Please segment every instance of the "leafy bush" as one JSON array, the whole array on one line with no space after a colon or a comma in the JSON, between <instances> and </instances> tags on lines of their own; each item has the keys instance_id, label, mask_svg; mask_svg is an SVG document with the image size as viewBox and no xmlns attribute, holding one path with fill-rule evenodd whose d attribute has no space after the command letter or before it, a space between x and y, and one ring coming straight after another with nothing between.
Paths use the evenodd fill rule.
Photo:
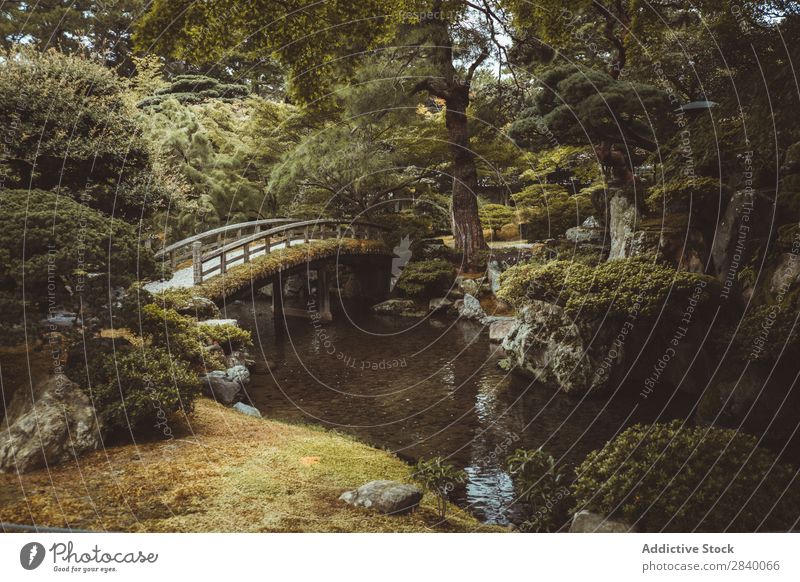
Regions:
<instances>
[{"instance_id":1,"label":"leafy bush","mask_svg":"<svg viewBox=\"0 0 800 582\"><path fill-rule=\"evenodd\" d=\"M567 229L578 226L593 213L594 209L591 192L583 191L571 196L563 186L551 184L537 184L528 187L512 196L518 210L518 219L521 225L524 224L523 231L528 240L543 240L563 235Z\"/></svg>"},{"instance_id":2,"label":"leafy bush","mask_svg":"<svg viewBox=\"0 0 800 582\"><path fill-rule=\"evenodd\" d=\"M528 505L529 517L522 528L527 531L544 532L558 530L567 520L566 504L569 494L566 475L551 455L547 454L540 448L533 450L517 449L507 460L507 467L514 480L519 499Z\"/></svg>"},{"instance_id":3,"label":"leafy bush","mask_svg":"<svg viewBox=\"0 0 800 582\"><path fill-rule=\"evenodd\" d=\"M116 353L97 353L88 364L89 382L84 374L79 382L91 399L106 432L114 437L128 434L133 437L146 436L159 433L163 436L169 436L170 430L168 420L177 411L191 412L195 400L200 390L200 384L197 376L186 363L161 349L153 347L146 347L126 350Z\"/></svg>"},{"instance_id":4,"label":"leafy bush","mask_svg":"<svg viewBox=\"0 0 800 582\"><path fill-rule=\"evenodd\" d=\"M578 478L572 486L578 509L586 509L614 517L623 518L647 531L735 531L744 532L767 531L789 531L800 517L800 483L793 482L795 468L779 463L774 453L758 448L755 437L730 430L702 427L684 428L679 420L669 424L637 425L629 428L599 451L591 452L577 470Z\"/></svg>"},{"instance_id":5,"label":"leafy bush","mask_svg":"<svg viewBox=\"0 0 800 582\"><path fill-rule=\"evenodd\" d=\"M455 468L452 464L448 463L442 457L438 456L425 461L421 459L414 467L412 478L436 496L438 513L441 519L445 519L449 495L459 483L463 483L466 479L466 473Z\"/></svg>"},{"instance_id":6,"label":"leafy bush","mask_svg":"<svg viewBox=\"0 0 800 582\"><path fill-rule=\"evenodd\" d=\"M109 288L133 284L137 277L154 277L157 271L153 254L140 246L138 234L134 227L66 197L42 190L3 190L0 214L4 226L0 235L0 303L3 307L0 317L0 324L4 329L0 341L14 341L12 330L20 331L25 308L29 322L44 317L50 308L61 305L77 310L82 305L85 310L97 309L100 313L107 302Z\"/></svg>"},{"instance_id":7,"label":"leafy bush","mask_svg":"<svg viewBox=\"0 0 800 582\"><path fill-rule=\"evenodd\" d=\"M638 258L633 258L604 262L595 267L572 261L554 261L544 265L529 263L512 267L503 273L498 297L518 307L531 300L540 300L561 305L572 315L579 313L591 317L610 315L622 315L635 310L644 318L657 315L666 301L685 307L691 299L699 305L709 303L720 283L710 277L676 270Z\"/></svg>"},{"instance_id":8,"label":"leafy bush","mask_svg":"<svg viewBox=\"0 0 800 582\"><path fill-rule=\"evenodd\" d=\"M513 222L516 213L510 207L500 204L483 204L479 210L479 215L481 223L484 228L488 228L492 230L496 239L501 228L507 224Z\"/></svg>"},{"instance_id":9,"label":"leafy bush","mask_svg":"<svg viewBox=\"0 0 800 582\"><path fill-rule=\"evenodd\" d=\"M442 294L452 285L455 275L455 271L452 264L442 259L434 259L425 261L412 262L406 265L396 283L396 288L407 296L417 298L429 298Z\"/></svg>"},{"instance_id":10,"label":"leafy bush","mask_svg":"<svg viewBox=\"0 0 800 582\"><path fill-rule=\"evenodd\" d=\"M196 332L203 338L206 345L211 344L217 344L223 347L227 354L235 350L239 350L252 345L252 337L250 332L235 325L231 324L220 324L214 325L201 323L195 325Z\"/></svg>"},{"instance_id":11,"label":"leafy bush","mask_svg":"<svg viewBox=\"0 0 800 582\"><path fill-rule=\"evenodd\" d=\"M197 291L192 288L172 288L157 292L154 296L154 301L166 309L172 309L178 312L186 312L199 318L214 318L219 317L219 310L214 303L197 294Z\"/></svg>"}]
</instances>

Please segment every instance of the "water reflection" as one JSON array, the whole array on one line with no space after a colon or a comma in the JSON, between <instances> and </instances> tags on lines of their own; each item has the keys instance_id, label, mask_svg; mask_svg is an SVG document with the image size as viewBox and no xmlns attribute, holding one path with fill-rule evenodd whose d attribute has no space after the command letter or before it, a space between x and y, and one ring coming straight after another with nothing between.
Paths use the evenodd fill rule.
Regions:
<instances>
[{"instance_id":1,"label":"water reflection","mask_svg":"<svg viewBox=\"0 0 800 582\"><path fill-rule=\"evenodd\" d=\"M626 425L636 421L673 417L681 411L656 409L649 414L639 407L633 397L620 397L611 404L601 400L574 400L498 369L499 349L489 343L486 331L478 324L431 319L418 320L378 317L350 306L347 313L336 313L332 324L320 328L308 320L289 319L284 332L276 334L267 306L259 302L229 306L226 313L254 331L262 364L256 366L248 392L253 404L267 417L295 422L314 422L351 433L371 444L385 448L411 461L441 454L466 471L467 481L455 491L456 500L485 521L503 524L520 517L514 508L514 483L505 470L505 458L515 449L543 446L560 461L574 467L592 449L598 448ZM265 358L278 365L271 372L263 363Z\"/></svg>"}]
</instances>

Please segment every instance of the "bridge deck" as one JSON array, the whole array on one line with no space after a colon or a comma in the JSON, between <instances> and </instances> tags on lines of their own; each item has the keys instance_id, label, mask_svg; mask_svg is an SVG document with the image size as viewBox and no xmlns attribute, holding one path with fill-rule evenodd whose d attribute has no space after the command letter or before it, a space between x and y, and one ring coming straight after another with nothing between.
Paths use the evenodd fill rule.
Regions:
<instances>
[{"instance_id":1,"label":"bridge deck","mask_svg":"<svg viewBox=\"0 0 800 582\"><path fill-rule=\"evenodd\" d=\"M144 288L152 293L168 289L194 287L193 272L193 265L175 270L172 278L168 280L152 282L145 285ZM244 264L244 252L235 255L231 254L227 256L226 263L229 268L239 265ZM219 266L220 262L220 257L215 257L202 262L204 271L210 268ZM285 241L270 245L270 251L281 249L286 247ZM291 246L293 246L306 243L302 237L291 241ZM266 250L250 253L251 259L266 254Z\"/></svg>"}]
</instances>

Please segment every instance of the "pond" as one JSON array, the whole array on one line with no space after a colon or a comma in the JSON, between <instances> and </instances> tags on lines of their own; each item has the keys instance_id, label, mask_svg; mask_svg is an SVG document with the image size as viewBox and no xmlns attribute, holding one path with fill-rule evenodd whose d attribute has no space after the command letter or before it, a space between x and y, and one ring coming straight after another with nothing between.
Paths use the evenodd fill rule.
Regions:
<instances>
[{"instance_id":1,"label":"pond","mask_svg":"<svg viewBox=\"0 0 800 582\"><path fill-rule=\"evenodd\" d=\"M237 319L254 334L256 365L247 391L252 402L266 417L278 420L318 424L353 435L374 446L386 449L411 462L440 454L467 472L468 481L454 492L453 500L486 522L498 524L520 521L512 480L505 468L505 458L517 448L543 448L568 467L575 468L590 450L597 449L631 423L673 419L687 414L689 406L678 398L666 403L646 402L628 394L609 399L578 399L556 392L497 367L503 351L488 339L488 328L468 321L432 317L413 319L372 315L363 305L338 305L332 324L323 325L309 319L291 318L275 326L268 301L228 304L225 315Z\"/></svg>"}]
</instances>

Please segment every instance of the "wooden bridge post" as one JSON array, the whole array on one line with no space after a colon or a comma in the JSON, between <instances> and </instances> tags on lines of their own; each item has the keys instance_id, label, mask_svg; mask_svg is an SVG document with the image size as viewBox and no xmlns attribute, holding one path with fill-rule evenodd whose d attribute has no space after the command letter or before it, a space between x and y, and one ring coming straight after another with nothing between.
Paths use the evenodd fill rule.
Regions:
<instances>
[{"instance_id":1,"label":"wooden bridge post","mask_svg":"<svg viewBox=\"0 0 800 582\"><path fill-rule=\"evenodd\" d=\"M193 280L194 285L198 285L202 283L202 272L203 268L202 263L202 244L199 240L192 243L192 258Z\"/></svg>"},{"instance_id":2,"label":"wooden bridge post","mask_svg":"<svg viewBox=\"0 0 800 582\"><path fill-rule=\"evenodd\" d=\"M292 234L291 230L287 230L285 240L285 248L290 248L291 246L291 242Z\"/></svg>"},{"instance_id":3,"label":"wooden bridge post","mask_svg":"<svg viewBox=\"0 0 800 582\"><path fill-rule=\"evenodd\" d=\"M250 261L250 247L249 243L246 243L243 248L243 262L245 263L249 263Z\"/></svg>"},{"instance_id":4,"label":"wooden bridge post","mask_svg":"<svg viewBox=\"0 0 800 582\"><path fill-rule=\"evenodd\" d=\"M309 229L307 226L304 230L304 242L307 244L309 241Z\"/></svg>"},{"instance_id":5,"label":"wooden bridge post","mask_svg":"<svg viewBox=\"0 0 800 582\"><path fill-rule=\"evenodd\" d=\"M327 269L323 266L317 270L317 282L318 308L321 320L325 322L329 322L333 319L331 310L330 295L330 284Z\"/></svg>"},{"instance_id":6,"label":"wooden bridge post","mask_svg":"<svg viewBox=\"0 0 800 582\"><path fill-rule=\"evenodd\" d=\"M283 317L283 291L282 278L280 272L274 277L272 284L272 310L274 319L278 319Z\"/></svg>"},{"instance_id":7,"label":"wooden bridge post","mask_svg":"<svg viewBox=\"0 0 800 582\"><path fill-rule=\"evenodd\" d=\"M265 249L265 254L269 254L271 251L270 246L271 248L271 238L268 234L264 239Z\"/></svg>"}]
</instances>

